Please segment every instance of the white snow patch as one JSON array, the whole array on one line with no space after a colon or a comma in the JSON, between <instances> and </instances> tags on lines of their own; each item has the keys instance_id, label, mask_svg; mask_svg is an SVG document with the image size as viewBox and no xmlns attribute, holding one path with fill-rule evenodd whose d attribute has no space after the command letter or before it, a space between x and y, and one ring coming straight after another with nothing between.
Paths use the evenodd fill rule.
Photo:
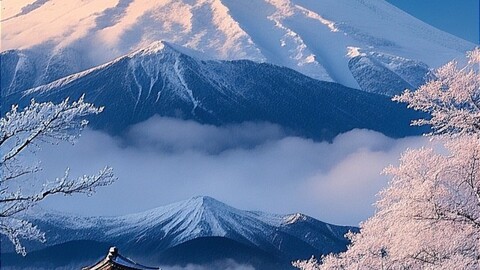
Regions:
<instances>
[{"instance_id":1,"label":"white snow patch","mask_svg":"<svg viewBox=\"0 0 480 270\"><path fill-rule=\"evenodd\" d=\"M285 217L284 224L291 224L295 223L299 221L304 221L306 220L306 216L300 213L295 213L297 214L290 215Z\"/></svg>"},{"instance_id":2,"label":"white snow patch","mask_svg":"<svg viewBox=\"0 0 480 270\"><path fill-rule=\"evenodd\" d=\"M195 115L195 110L198 106L201 103L197 100L196 100L193 94L193 92L188 86L183 76L182 72L183 72L179 64L179 60L177 57L174 64L174 69L175 73L181 84L184 90L185 90L193 105L192 112L191 110L192 115Z\"/></svg>"},{"instance_id":3,"label":"white snow patch","mask_svg":"<svg viewBox=\"0 0 480 270\"><path fill-rule=\"evenodd\" d=\"M294 6L297 8L301 11L309 18L311 18L319 21L323 24L327 26L331 31L332 32L338 32L340 31L336 26L335 22L328 20L324 18L318 14L310 10L304 8L298 5Z\"/></svg>"},{"instance_id":4,"label":"white snow patch","mask_svg":"<svg viewBox=\"0 0 480 270\"><path fill-rule=\"evenodd\" d=\"M363 56L367 55L365 53L361 53L360 50L362 50L358 47L356 47L348 46L347 48L347 52L346 56L349 56L347 57L352 58L358 56Z\"/></svg>"}]
</instances>

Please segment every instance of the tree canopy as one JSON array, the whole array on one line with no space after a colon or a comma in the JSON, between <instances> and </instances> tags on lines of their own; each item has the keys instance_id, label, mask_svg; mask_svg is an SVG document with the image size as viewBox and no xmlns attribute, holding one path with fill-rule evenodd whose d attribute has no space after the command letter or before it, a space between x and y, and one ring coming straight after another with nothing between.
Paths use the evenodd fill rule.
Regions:
<instances>
[{"instance_id":1,"label":"tree canopy","mask_svg":"<svg viewBox=\"0 0 480 270\"><path fill-rule=\"evenodd\" d=\"M315 259L293 262L294 266L305 269L480 269L480 72L480 48L467 54L467 63L461 67L453 61L435 71L433 79L415 91L406 90L402 95L394 97L394 100L407 103L410 108L428 113L431 117L414 121L413 125L430 125L432 131L428 134L437 146L405 150L400 159L400 165L387 167L383 172L392 178L387 188L380 192L375 214L362 224L359 234L351 233L347 235L351 241L347 251L339 254L331 254L321 258L320 262Z\"/></svg>"}]
</instances>

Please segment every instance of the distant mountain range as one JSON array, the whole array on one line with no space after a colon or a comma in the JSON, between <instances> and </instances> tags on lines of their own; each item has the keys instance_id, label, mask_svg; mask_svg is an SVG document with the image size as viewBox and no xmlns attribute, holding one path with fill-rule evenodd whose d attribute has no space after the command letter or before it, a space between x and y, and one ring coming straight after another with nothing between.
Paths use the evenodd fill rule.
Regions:
<instances>
[{"instance_id":1,"label":"distant mountain range","mask_svg":"<svg viewBox=\"0 0 480 270\"><path fill-rule=\"evenodd\" d=\"M99 258L105 255L109 245L116 245L122 254L146 265L185 265L189 263L206 265L218 261L231 259L240 264L250 265L258 269L291 269L290 260L345 250L348 243L344 236L349 230L356 231L357 228L327 224L302 214L280 215L240 210L236 209L209 197L198 196L191 199L141 213L115 217L82 217L58 213L40 213L28 218L46 233L48 241L44 244L32 242L25 243L31 252L24 258L11 252L12 248L6 240L2 242L2 269L22 269L26 267L50 269L56 267L68 269L73 265L92 264Z\"/></svg>"},{"instance_id":2,"label":"distant mountain range","mask_svg":"<svg viewBox=\"0 0 480 270\"><path fill-rule=\"evenodd\" d=\"M420 133L420 129L409 127L410 120L420 117L417 113L406 109L405 105L392 102L388 97L345 87L336 83L319 81L287 68L245 60L229 61L202 60L184 53L175 46L165 42L156 42L145 48L131 53L101 66L57 80L49 84L7 96L3 101L3 107L13 103L28 104L31 98L41 101L60 101L67 97L76 99L85 94L86 100L100 106L105 106L105 111L92 119L92 126L119 135L131 125L143 121L156 114L164 116L195 120L201 123L220 125L250 121L269 122L279 124L292 134L317 139L331 139L338 134L356 128L363 128L378 131L392 137L401 137Z\"/></svg>"}]
</instances>

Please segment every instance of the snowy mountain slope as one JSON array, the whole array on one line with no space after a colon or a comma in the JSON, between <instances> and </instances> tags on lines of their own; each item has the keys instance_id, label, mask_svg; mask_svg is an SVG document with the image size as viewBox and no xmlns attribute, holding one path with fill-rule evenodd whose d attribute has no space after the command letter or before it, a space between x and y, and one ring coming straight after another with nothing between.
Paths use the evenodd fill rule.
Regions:
<instances>
[{"instance_id":1,"label":"snowy mountain slope","mask_svg":"<svg viewBox=\"0 0 480 270\"><path fill-rule=\"evenodd\" d=\"M24 51L14 50L10 50L0 53L1 69L0 67L1 77L1 95L4 96L31 88L35 86L46 84L58 79L72 74L72 71L82 70L85 65L81 56L72 49L65 49L54 54L48 55L31 50Z\"/></svg>"},{"instance_id":2,"label":"snowy mountain slope","mask_svg":"<svg viewBox=\"0 0 480 270\"><path fill-rule=\"evenodd\" d=\"M348 63L350 70L362 89L369 92L392 96L399 94L405 89L415 89L426 82L432 76L429 68L424 63L395 56L376 53L363 53L352 57Z\"/></svg>"},{"instance_id":3,"label":"snowy mountain slope","mask_svg":"<svg viewBox=\"0 0 480 270\"><path fill-rule=\"evenodd\" d=\"M36 86L46 83L39 78L50 77L54 79L61 78L55 74L51 75L45 68L45 59L66 59L64 70L70 74L107 62L132 50L141 48L157 40L166 40L178 45L203 52L209 58L226 60L247 59L289 67L317 79L337 82L356 89L368 85L349 68L349 60L359 54L366 54L370 56L387 55L396 60L394 71L389 64L379 66L398 74L403 74L407 82L413 81L402 68L402 61L414 61L435 68L454 58L462 57L466 50L472 49L474 45L429 26L382 0L322 0L316 1L294 0L258 0L246 1L224 0L184 0L180 1L112 0L105 1L81 0L64 1L58 0L6 0L4 4L2 40L2 50L15 49L26 56L38 67L37 76L32 84ZM73 52L79 58L64 56L65 52ZM377 92L377 86L366 90Z\"/></svg>"},{"instance_id":4,"label":"snowy mountain slope","mask_svg":"<svg viewBox=\"0 0 480 270\"><path fill-rule=\"evenodd\" d=\"M60 101L67 97L75 99L86 93L86 100L100 106L106 106L105 112L92 118L92 126L118 135L131 125L143 121L156 114L164 116L195 120L201 123L219 125L249 121L256 121L276 123L295 135L319 139L330 139L340 133L356 128L364 128L379 131L389 136L400 137L419 133L420 129L410 127L410 121L420 116L415 112L406 109L404 105L392 102L389 98L345 87L339 84L318 81L286 68L243 60L235 61L206 61L191 57L180 52L176 47L164 42L156 42L145 48L134 52L103 65L6 98L2 106L7 107L13 103L28 104L31 98L41 101Z\"/></svg>"},{"instance_id":5,"label":"snowy mountain slope","mask_svg":"<svg viewBox=\"0 0 480 270\"><path fill-rule=\"evenodd\" d=\"M280 215L239 210L208 197L199 196L188 200L140 213L117 217L81 217L58 213L40 213L30 218L42 229L47 232L48 237L47 246L53 247L67 243L94 241L91 246L104 246L99 243L115 243L124 253L153 262L161 263L164 256L166 260L171 260L172 250L187 250L186 246L191 245L196 246L200 242L206 245L211 245L219 250L227 246L243 247L250 252L283 264L279 269L289 268L289 260L301 257L308 257L314 254L323 254L344 250L348 241L343 237L346 232L356 228L330 225L301 214L285 215ZM47 247L36 244L30 246L31 250L39 252ZM215 256L211 255L210 260L214 260ZM3 251L9 250L2 246ZM189 259L195 261L195 256ZM9 262L4 265L8 266Z\"/></svg>"}]
</instances>

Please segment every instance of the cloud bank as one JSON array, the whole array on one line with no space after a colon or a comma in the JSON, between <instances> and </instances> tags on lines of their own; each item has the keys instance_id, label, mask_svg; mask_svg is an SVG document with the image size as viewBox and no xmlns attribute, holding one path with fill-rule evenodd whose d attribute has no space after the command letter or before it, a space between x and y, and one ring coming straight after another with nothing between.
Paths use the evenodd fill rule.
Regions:
<instances>
[{"instance_id":1,"label":"cloud bank","mask_svg":"<svg viewBox=\"0 0 480 270\"><path fill-rule=\"evenodd\" d=\"M153 117L145 122L135 125L123 138L113 138L99 131L86 130L75 146L64 144L46 147L37 154L44 168L40 179L60 176L66 167L70 167L72 174L94 173L105 165L112 166L119 179L112 185L101 189L90 199L80 195L50 198L41 204L43 208L72 212L84 215L118 215L146 210L199 195L208 195L240 209L255 210L284 214L302 212L324 221L336 224L355 225L369 217L373 212L372 204L375 200L375 194L387 185L388 177L380 174L383 168L390 164L396 164L401 153L408 147L419 147L427 142L423 137L392 139L376 132L365 130L354 130L338 136L330 143L289 136L278 126L267 123L246 123L222 127L218 127L169 118Z\"/></svg>"}]
</instances>

